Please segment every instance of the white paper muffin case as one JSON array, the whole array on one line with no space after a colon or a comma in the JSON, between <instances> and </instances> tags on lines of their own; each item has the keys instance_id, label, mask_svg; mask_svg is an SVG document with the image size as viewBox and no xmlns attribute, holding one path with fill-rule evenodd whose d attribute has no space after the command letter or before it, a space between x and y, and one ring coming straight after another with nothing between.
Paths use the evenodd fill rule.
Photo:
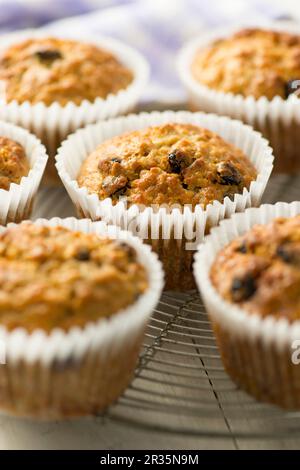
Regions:
<instances>
[{"instance_id":1,"label":"white paper muffin case","mask_svg":"<svg viewBox=\"0 0 300 470\"><path fill-rule=\"evenodd\" d=\"M265 139L261 135L242 123L223 117L201 113L179 112L166 111L162 112L143 113L114 119L86 127L69 136L59 149L56 157L58 173L80 215L95 220L101 219L130 230L151 245L163 262L166 275L166 289L175 290L188 290L195 287L192 271L192 257L197 245L211 226L217 225L220 220L236 212L243 211L246 207L255 206L259 204L272 170L273 157L272 150ZM257 179L251 183L249 191L244 189L243 194L236 194L233 201L226 197L223 204L217 201L207 206L204 211L199 205L193 210L188 207L169 210L162 207L158 209L149 207L142 210L136 204L127 209L125 203L121 201L114 206L111 199L99 200L96 194L88 194L86 188L80 188L76 180L83 162L86 158L102 141L125 132L144 128L151 125L158 125L168 122L190 123L208 128L242 149L253 163L258 173Z\"/></svg>"},{"instance_id":2,"label":"white paper muffin case","mask_svg":"<svg viewBox=\"0 0 300 470\"><path fill-rule=\"evenodd\" d=\"M4 327L0 327L0 347L6 354L6 363L0 366L0 411L19 416L46 419L58 419L100 413L117 400L130 381L133 375L147 322L160 297L163 283L163 274L160 261L147 245L143 245L140 240L114 226L108 226L102 222L91 222L90 220L70 218L64 219L54 218L50 220L40 219L34 223L49 226L62 226L73 230L97 234L124 240L136 250L139 260L145 267L148 274L149 286L146 292L131 306L107 318L101 319L95 323L89 323L84 328L74 327L67 332L58 328L48 334L40 329L30 333L21 328L8 332ZM0 232L4 231L6 227L1 227Z\"/></svg>"},{"instance_id":3,"label":"white paper muffin case","mask_svg":"<svg viewBox=\"0 0 300 470\"><path fill-rule=\"evenodd\" d=\"M69 102L65 107L54 101L49 107L43 103L32 104L25 102L20 104L15 101L7 103L4 98L0 99L0 119L6 120L26 128L36 134L46 146L50 156L45 179L45 184L55 184L59 183L54 164L54 157L60 143L70 133L87 124L124 114L134 110L148 80L149 68L145 59L135 50L116 40L96 35L80 35L79 41L94 44L110 51L125 65L133 72L134 76L132 83L125 89L115 94L110 94L106 99L98 98L93 102L84 101L79 105ZM27 30L20 33L7 34L1 38L0 52L13 44L28 38L48 37L54 35L50 32L44 32L33 30ZM54 36L61 38L66 38L78 40L78 33L64 35L60 34Z\"/></svg>"},{"instance_id":4,"label":"white paper muffin case","mask_svg":"<svg viewBox=\"0 0 300 470\"><path fill-rule=\"evenodd\" d=\"M299 357L296 348L300 349L300 320L290 323L284 318L277 320L271 316L263 318L255 314L250 314L235 305L223 300L210 281L210 270L218 252L233 239L243 234L256 224L265 224L278 217L289 217L300 214L300 202L286 203L280 202L274 205L263 205L259 208L248 209L242 214L235 214L228 220L222 221L219 227L213 229L199 249L195 256L194 271L196 281L212 323L225 368L237 384L258 399L292 409L300 408L300 364L296 365L292 360L292 353Z\"/></svg>"},{"instance_id":5,"label":"white paper muffin case","mask_svg":"<svg viewBox=\"0 0 300 470\"><path fill-rule=\"evenodd\" d=\"M300 146L300 99L292 95L286 100L278 96L270 100L264 97L255 100L252 96L246 97L214 90L198 82L191 73L191 64L197 50L205 47L217 39L227 37L239 30L244 28L240 26L215 30L191 41L180 51L178 59L178 72L188 94L189 107L194 111L198 110L225 115L241 120L249 124L259 131L269 140L275 154L274 170L277 172L292 173L300 170L299 150ZM274 22L260 25L268 29L280 30L300 34L300 26L295 24L278 23Z\"/></svg>"},{"instance_id":6,"label":"white paper muffin case","mask_svg":"<svg viewBox=\"0 0 300 470\"><path fill-rule=\"evenodd\" d=\"M30 166L30 170L27 176L22 178L20 184L11 183L9 190L0 189L0 224L4 225L10 222L18 222L29 217L31 213L33 203L45 169L48 157L45 148L37 138L26 130L12 124L0 121L0 136L7 137L14 140L23 146Z\"/></svg>"}]
</instances>

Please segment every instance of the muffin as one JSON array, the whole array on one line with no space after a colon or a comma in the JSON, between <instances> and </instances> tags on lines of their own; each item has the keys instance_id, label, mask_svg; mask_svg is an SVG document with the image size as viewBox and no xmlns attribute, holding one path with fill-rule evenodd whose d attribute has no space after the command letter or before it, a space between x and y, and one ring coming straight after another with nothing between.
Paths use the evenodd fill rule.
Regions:
<instances>
[{"instance_id":1,"label":"muffin","mask_svg":"<svg viewBox=\"0 0 300 470\"><path fill-rule=\"evenodd\" d=\"M30 217L33 203L41 181L47 162L47 156L45 148L36 137L24 129L8 123L0 121L0 224L4 225L10 222L18 222Z\"/></svg>"},{"instance_id":2,"label":"muffin","mask_svg":"<svg viewBox=\"0 0 300 470\"><path fill-rule=\"evenodd\" d=\"M270 315L277 319L284 318L292 322L300 319L300 215L290 218L278 218L265 225L256 225L242 236L234 240L218 254L212 266L210 274L212 283L217 291L225 300L242 308L250 314L255 313L264 318Z\"/></svg>"},{"instance_id":3,"label":"muffin","mask_svg":"<svg viewBox=\"0 0 300 470\"><path fill-rule=\"evenodd\" d=\"M132 377L147 318L158 299L162 283L160 267L153 255L132 237L98 223L78 222L74 219L58 220L53 223L47 221L35 223L27 222L2 230L0 236L0 340L4 342L7 355L5 367L0 368L0 409L17 415L47 418L61 418L100 412L117 399ZM21 363L15 364L19 349ZM18 380L17 370L22 373L22 381ZM146 262L153 263L151 269L146 266ZM23 337L17 341L21 331ZM16 342L15 348L10 346ZM13 392L8 381L12 384Z\"/></svg>"},{"instance_id":4,"label":"muffin","mask_svg":"<svg viewBox=\"0 0 300 470\"><path fill-rule=\"evenodd\" d=\"M209 204L216 200L223 202L225 197L233 198L236 193L242 193L244 188L249 189L250 184L256 177L256 171L253 165L240 149L225 141L221 137L207 129L195 125L180 123L168 123L117 136L102 143L85 159L78 176L78 185L86 188L90 194L97 194L100 199L111 198L114 205L118 202L120 197L126 197L128 205L137 204L148 206L155 204L180 205L190 205L194 208L198 203L204 208Z\"/></svg>"},{"instance_id":5,"label":"muffin","mask_svg":"<svg viewBox=\"0 0 300 470\"><path fill-rule=\"evenodd\" d=\"M79 187L85 187L90 194L97 194L100 200L111 198L113 206L124 196L129 207L134 204L150 207L156 205L166 205L171 209L176 205L183 209L185 205L189 205L194 209L197 204L204 209L214 201L223 202L225 197L233 198L236 193L242 194L244 188L249 189L251 182L255 179L257 174L253 165L242 151L209 130L194 125L182 123L169 123L123 134L103 142L87 157L80 170L78 177ZM191 264L186 267L184 278L180 281L180 285L187 289L194 287ZM174 289L173 280L174 272L167 258L164 263L166 274L166 289Z\"/></svg>"},{"instance_id":6,"label":"muffin","mask_svg":"<svg viewBox=\"0 0 300 470\"><path fill-rule=\"evenodd\" d=\"M214 231L213 238L209 237L205 244L196 257L195 274L214 327L225 368L238 385L259 399L290 408L300 408L299 392L300 371L293 357L295 350L295 340L299 340L300 298L300 265L299 260L300 232L300 203L285 204L280 203L274 206L262 206L230 220Z\"/></svg>"},{"instance_id":7,"label":"muffin","mask_svg":"<svg viewBox=\"0 0 300 470\"><path fill-rule=\"evenodd\" d=\"M28 102L34 104L42 102L47 105L57 102L63 106L70 102L80 105L83 100L93 101L98 97L105 99L110 93L114 94L127 87L133 81L133 73L125 66L111 53L95 45L72 40L48 37L44 38L31 38L13 45L4 51L0 59L0 79L4 84L5 100L9 102L15 100L19 103Z\"/></svg>"},{"instance_id":8,"label":"muffin","mask_svg":"<svg viewBox=\"0 0 300 470\"><path fill-rule=\"evenodd\" d=\"M165 112L139 115L88 127L68 139L57 156L59 173L81 216L90 217L94 220L101 219L130 230L151 245L163 262L166 275L166 290L188 290L195 287L191 266L194 251L205 233L222 218L237 210L243 210L245 205L258 203L272 165L268 149L257 134L252 136L252 130L238 123L212 116L180 112L176 113ZM234 134L234 144L230 142ZM85 152L78 153L83 147Z\"/></svg>"},{"instance_id":9,"label":"muffin","mask_svg":"<svg viewBox=\"0 0 300 470\"><path fill-rule=\"evenodd\" d=\"M11 183L19 184L22 178L23 177L28 175L30 168L29 162L28 162L25 151L22 145L15 141L6 137L0 136L0 189L9 190Z\"/></svg>"},{"instance_id":10,"label":"muffin","mask_svg":"<svg viewBox=\"0 0 300 470\"><path fill-rule=\"evenodd\" d=\"M198 109L214 112L243 120L262 132L270 141L275 153L275 170L282 172L293 172L300 168L297 152L299 145L299 118L297 110L299 106L300 82L300 34L274 29L247 28L225 35L220 32L213 36L218 39L210 40L206 37L193 42L182 51L179 62L180 74L189 92L190 102L193 109Z\"/></svg>"},{"instance_id":11,"label":"muffin","mask_svg":"<svg viewBox=\"0 0 300 470\"><path fill-rule=\"evenodd\" d=\"M145 268L137 260L137 254L130 245L93 234L76 232L60 227L44 227L28 223L10 228L0 235L0 324L9 330L21 327L30 332L36 329L41 329L48 333L55 328L67 330L75 326L83 327L90 322L95 322L101 318L110 316L134 303L147 290L148 284Z\"/></svg>"},{"instance_id":12,"label":"muffin","mask_svg":"<svg viewBox=\"0 0 300 470\"><path fill-rule=\"evenodd\" d=\"M53 158L60 142L71 132L88 123L127 112L133 109L144 86L147 76L147 64L137 53L126 46L115 41L91 36L77 40L65 37L53 37L41 34L24 34L2 37L0 55L0 69L1 97L0 118L23 126L34 132L46 144L49 155ZM59 183L52 159L50 158L45 183Z\"/></svg>"}]
</instances>

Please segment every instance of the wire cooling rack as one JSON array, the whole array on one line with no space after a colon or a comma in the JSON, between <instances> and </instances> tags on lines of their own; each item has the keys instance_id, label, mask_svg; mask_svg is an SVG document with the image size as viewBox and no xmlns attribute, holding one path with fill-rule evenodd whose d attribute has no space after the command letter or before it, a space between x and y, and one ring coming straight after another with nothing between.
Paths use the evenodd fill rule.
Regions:
<instances>
[{"instance_id":1,"label":"wire cooling rack","mask_svg":"<svg viewBox=\"0 0 300 470\"><path fill-rule=\"evenodd\" d=\"M258 438L300 436L300 412L286 412L272 406L259 403L236 387L224 370L205 309L198 293L195 291L184 294L164 293L150 321L134 379L115 405L110 408L105 415L107 419L122 422L144 428L165 432L213 437L229 437L233 439L239 437ZM45 189L40 191L33 218L75 215L67 194L61 189ZM264 202L289 201L300 199L300 177L279 175L272 178L265 194Z\"/></svg>"}]
</instances>

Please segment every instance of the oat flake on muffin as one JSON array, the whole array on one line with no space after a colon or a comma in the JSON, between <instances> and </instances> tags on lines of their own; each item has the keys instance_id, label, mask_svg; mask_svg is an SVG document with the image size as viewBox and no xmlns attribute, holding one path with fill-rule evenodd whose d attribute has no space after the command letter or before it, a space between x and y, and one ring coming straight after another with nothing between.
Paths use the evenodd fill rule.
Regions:
<instances>
[{"instance_id":1,"label":"oat flake on muffin","mask_svg":"<svg viewBox=\"0 0 300 470\"><path fill-rule=\"evenodd\" d=\"M192 74L198 82L220 92L239 94L245 97L252 96L257 99L263 96L271 100L277 95L285 99L292 93L298 94L297 87L297 82L300 78L300 36L286 32L249 28L240 31L227 38L217 40L209 46L198 50L192 62Z\"/></svg>"},{"instance_id":2,"label":"oat flake on muffin","mask_svg":"<svg viewBox=\"0 0 300 470\"><path fill-rule=\"evenodd\" d=\"M200 204L204 207L216 200L222 202L226 196L231 198L237 193L242 193L243 188L248 188L256 176L255 168L242 151L209 130L190 124L169 123L123 134L102 143L87 158L83 164L78 177L78 185L86 188L90 194L96 193L100 199L111 198L116 204L121 196L126 196L129 205L134 204L150 205L155 204L176 204L183 205L188 204L194 206Z\"/></svg>"},{"instance_id":3,"label":"oat flake on muffin","mask_svg":"<svg viewBox=\"0 0 300 470\"><path fill-rule=\"evenodd\" d=\"M5 85L5 96L7 103L15 100L20 103L28 101L32 104L42 102L47 105L57 102L65 106L69 101L79 105L83 100L94 101L97 97L106 98L110 93L114 94L128 86L133 81L133 74L128 68L121 64L117 58L108 51L94 45L71 40L50 37L42 38L28 39L12 45L2 53L0 60L0 79Z\"/></svg>"}]
</instances>

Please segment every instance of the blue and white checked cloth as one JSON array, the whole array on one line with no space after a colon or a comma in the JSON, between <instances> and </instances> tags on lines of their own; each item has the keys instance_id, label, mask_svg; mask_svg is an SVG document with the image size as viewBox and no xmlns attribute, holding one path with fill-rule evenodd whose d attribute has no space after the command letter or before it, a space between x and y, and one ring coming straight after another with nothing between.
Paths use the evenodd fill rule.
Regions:
<instances>
[{"instance_id":1,"label":"blue and white checked cloth","mask_svg":"<svg viewBox=\"0 0 300 470\"><path fill-rule=\"evenodd\" d=\"M85 33L98 33L115 37L140 50L147 58L151 66L151 81L143 97L144 102L161 101L165 103L180 103L186 98L177 76L175 58L177 52L184 42L206 29L226 25L240 21L256 21L268 19L280 18L284 16L282 9L275 5L274 0L117 0L0 0L0 32L24 28L42 26L53 32L78 31L78 38Z\"/></svg>"}]
</instances>

